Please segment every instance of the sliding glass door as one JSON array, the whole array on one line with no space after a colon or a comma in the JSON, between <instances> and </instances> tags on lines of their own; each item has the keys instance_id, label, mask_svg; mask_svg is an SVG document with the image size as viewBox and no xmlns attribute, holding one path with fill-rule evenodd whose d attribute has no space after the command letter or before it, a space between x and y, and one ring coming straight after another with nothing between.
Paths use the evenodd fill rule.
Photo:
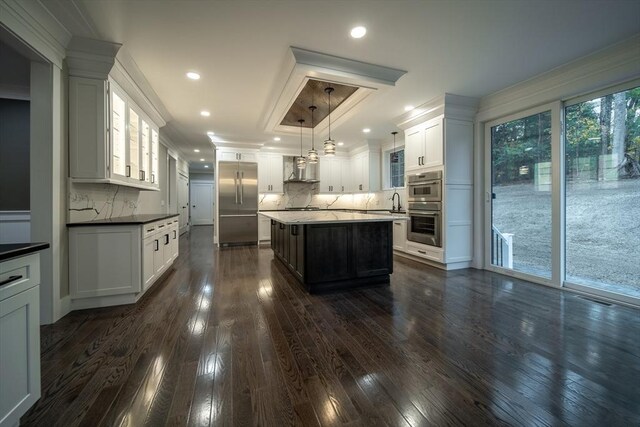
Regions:
<instances>
[{"instance_id":1,"label":"sliding glass door","mask_svg":"<svg viewBox=\"0 0 640 427\"><path fill-rule=\"evenodd\" d=\"M640 87L578 101L565 107L565 151L566 157L565 174L566 214L566 281L568 286L588 287L594 290L640 298Z\"/></svg>"},{"instance_id":2,"label":"sliding glass door","mask_svg":"<svg viewBox=\"0 0 640 427\"><path fill-rule=\"evenodd\" d=\"M491 176L491 262L492 266L550 279L552 274L551 251L552 247L551 230L552 226L551 169L551 110L545 110L522 116L512 116L489 125Z\"/></svg>"},{"instance_id":3,"label":"sliding glass door","mask_svg":"<svg viewBox=\"0 0 640 427\"><path fill-rule=\"evenodd\" d=\"M605 297L640 305L640 87L627 86L568 101L563 105L559 102L502 118L485 124L486 204L485 254L487 268L555 286L565 286Z\"/></svg>"}]
</instances>

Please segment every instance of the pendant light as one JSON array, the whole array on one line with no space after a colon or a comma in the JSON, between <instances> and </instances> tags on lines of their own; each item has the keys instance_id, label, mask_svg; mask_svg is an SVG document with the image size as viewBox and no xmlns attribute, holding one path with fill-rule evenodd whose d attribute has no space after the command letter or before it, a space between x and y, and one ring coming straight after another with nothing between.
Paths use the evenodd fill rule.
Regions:
<instances>
[{"instance_id":1,"label":"pendant light","mask_svg":"<svg viewBox=\"0 0 640 427\"><path fill-rule=\"evenodd\" d=\"M317 108L317 107L313 105L309 107L309 108L311 112L311 116L312 142L312 146L310 150L308 152L307 160L309 164L314 164L318 163L318 153L314 146L314 117L313 119L314 112Z\"/></svg>"},{"instance_id":2,"label":"pendant light","mask_svg":"<svg viewBox=\"0 0 640 427\"><path fill-rule=\"evenodd\" d=\"M391 160L390 158L391 163L398 163L399 161L399 157L397 153L396 152L396 136L398 132L396 131L390 133L393 135L393 151L391 155Z\"/></svg>"},{"instance_id":3,"label":"pendant light","mask_svg":"<svg viewBox=\"0 0 640 427\"><path fill-rule=\"evenodd\" d=\"M298 121L300 124L300 145L301 149L300 153L300 157L297 158L296 161L297 168L301 170L306 168L306 159L303 155L302 149L303 133L303 123L306 121L303 119L299 119Z\"/></svg>"},{"instance_id":4,"label":"pendant light","mask_svg":"<svg viewBox=\"0 0 640 427\"><path fill-rule=\"evenodd\" d=\"M335 156L335 141L331 137L330 131L331 129L330 124L331 126L331 116L330 118L331 110L331 94L335 89L331 87L326 87L325 91L328 95L328 126L329 133L328 134L328 139L324 143L324 152L325 156Z\"/></svg>"}]
</instances>

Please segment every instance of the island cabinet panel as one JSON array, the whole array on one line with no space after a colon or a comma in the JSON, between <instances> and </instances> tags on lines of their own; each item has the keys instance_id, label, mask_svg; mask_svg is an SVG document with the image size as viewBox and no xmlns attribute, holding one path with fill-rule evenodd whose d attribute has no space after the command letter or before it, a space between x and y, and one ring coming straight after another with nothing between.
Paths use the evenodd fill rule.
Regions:
<instances>
[{"instance_id":1,"label":"island cabinet panel","mask_svg":"<svg viewBox=\"0 0 640 427\"><path fill-rule=\"evenodd\" d=\"M307 253L305 282L310 283L327 282L348 279L353 276L352 251L352 224L328 224L306 225Z\"/></svg>"},{"instance_id":2,"label":"island cabinet panel","mask_svg":"<svg viewBox=\"0 0 640 427\"><path fill-rule=\"evenodd\" d=\"M389 284L389 275L393 270L393 257L392 222L373 222L351 223L343 222L312 224L284 224L272 219L271 229L272 233L272 247L275 254L306 288L311 292L336 289L342 289L373 284Z\"/></svg>"},{"instance_id":3,"label":"island cabinet panel","mask_svg":"<svg viewBox=\"0 0 640 427\"><path fill-rule=\"evenodd\" d=\"M362 223L354 224L353 233L355 270L358 277L366 277L392 273L392 222L386 222L384 223Z\"/></svg>"}]
</instances>

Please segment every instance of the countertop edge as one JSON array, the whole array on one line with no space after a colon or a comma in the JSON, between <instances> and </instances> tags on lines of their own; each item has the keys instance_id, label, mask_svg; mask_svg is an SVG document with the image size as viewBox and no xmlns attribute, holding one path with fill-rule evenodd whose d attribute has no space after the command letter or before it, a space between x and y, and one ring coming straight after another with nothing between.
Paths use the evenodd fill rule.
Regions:
<instances>
[{"instance_id":1,"label":"countertop edge","mask_svg":"<svg viewBox=\"0 0 640 427\"><path fill-rule=\"evenodd\" d=\"M142 220L120 221L114 221L118 218L114 218L111 220L99 220L70 223L65 224L68 227L97 226L110 226L133 225L142 225L157 221L180 216L180 214L163 214L156 217L150 219Z\"/></svg>"},{"instance_id":2,"label":"countertop edge","mask_svg":"<svg viewBox=\"0 0 640 427\"><path fill-rule=\"evenodd\" d=\"M42 242L38 242L32 243L26 246L11 250L0 252L0 261L4 261L9 259L18 257L26 255L42 250L50 248L50 244Z\"/></svg>"},{"instance_id":3,"label":"countertop edge","mask_svg":"<svg viewBox=\"0 0 640 427\"><path fill-rule=\"evenodd\" d=\"M311 225L316 224L346 223L384 222L392 222L398 220L407 220L407 217L398 217L369 214L371 218L360 218L338 219L318 219L316 220L307 218L301 219L289 219L287 220L273 216L265 212L259 212L259 214L286 225L307 224ZM310 212L304 212L308 214Z\"/></svg>"}]
</instances>

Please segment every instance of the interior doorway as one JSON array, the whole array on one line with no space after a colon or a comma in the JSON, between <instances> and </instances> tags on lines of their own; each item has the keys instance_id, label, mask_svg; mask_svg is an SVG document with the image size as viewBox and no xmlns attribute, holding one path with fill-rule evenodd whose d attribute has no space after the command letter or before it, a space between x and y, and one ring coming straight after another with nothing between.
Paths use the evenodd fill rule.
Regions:
<instances>
[{"instance_id":1,"label":"interior doorway","mask_svg":"<svg viewBox=\"0 0 640 427\"><path fill-rule=\"evenodd\" d=\"M189 186L188 177L182 174L178 174L178 182L177 180L178 188L177 187L178 203L179 223L180 235L188 231L189 219Z\"/></svg>"}]
</instances>

